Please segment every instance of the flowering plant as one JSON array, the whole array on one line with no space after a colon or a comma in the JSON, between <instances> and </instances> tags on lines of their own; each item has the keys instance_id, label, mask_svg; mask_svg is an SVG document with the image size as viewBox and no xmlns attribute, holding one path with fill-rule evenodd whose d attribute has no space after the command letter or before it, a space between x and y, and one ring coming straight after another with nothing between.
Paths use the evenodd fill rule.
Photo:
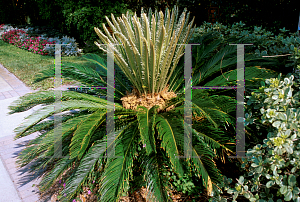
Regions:
<instances>
[{"instance_id":1,"label":"flowering plant","mask_svg":"<svg viewBox=\"0 0 300 202\"><path fill-rule=\"evenodd\" d=\"M78 44L76 43L74 38L70 38L66 36L62 37L61 39L57 37L55 38L48 38L42 35L43 36L35 37L31 37L27 32L31 28L23 29L17 29L11 26L4 25L0 25L0 30L2 26L4 30L4 31L0 32L0 38L4 41L14 45L22 49L27 50L31 52L43 55L49 55L54 56L54 54L55 46L49 46L52 44L69 44L65 46L62 46L62 56L69 56L76 55L82 51L82 50L78 48Z\"/></svg>"},{"instance_id":2,"label":"flowering plant","mask_svg":"<svg viewBox=\"0 0 300 202\"><path fill-rule=\"evenodd\" d=\"M6 32L1 36L3 41L7 42L16 46L22 49L27 50L31 52L36 53L43 55L48 55L48 52L44 50L47 43L48 44L54 44L55 42L56 41L50 42L46 40L40 40L40 37L29 37L24 30L12 30L7 32Z\"/></svg>"}]
</instances>

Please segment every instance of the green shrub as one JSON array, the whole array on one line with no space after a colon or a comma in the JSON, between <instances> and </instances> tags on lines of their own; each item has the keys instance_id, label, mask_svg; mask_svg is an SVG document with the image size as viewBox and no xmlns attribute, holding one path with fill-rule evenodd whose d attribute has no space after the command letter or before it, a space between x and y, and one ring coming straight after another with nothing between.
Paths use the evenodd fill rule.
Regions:
<instances>
[{"instance_id":1,"label":"green shrub","mask_svg":"<svg viewBox=\"0 0 300 202\"><path fill-rule=\"evenodd\" d=\"M126 13L127 9L127 4L118 1L114 2L108 1L102 1L96 5L88 4L82 5L78 5L75 7L70 4L65 4L64 6L63 15L65 19L66 28L69 32L76 31L78 39L82 41L94 41L98 39L97 35L94 30L94 27L98 27L102 23L106 21L104 16L109 16L109 18L112 13L118 17L123 13Z\"/></svg>"},{"instance_id":2,"label":"green shrub","mask_svg":"<svg viewBox=\"0 0 300 202\"><path fill-rule=\"evenodd\" d=\"M276 35L269 31L267 31L261 27L254 26L254 30L249 30L244 23L240 22L231 25L231 27L218 23L213 24L205 22L201 26L196 29L191 41L195 38L209 32L213 32L217 34L219 38L223 40L223 42L228 44L232 43L235 39L240 39L244 41L244 43L253 44L252 46L245 46L246 53L254 53L260 57L264 56L287 55L285 56L278 56L269 58L270 61L276 62L277 65L273 66L273 70L283 73L284 76L293 70L290 68L293 64L291 58L292 56L287 54L293 54L296 48L300 48L300 39L296 33L290 33L284 28L280 30L280 34Z\"/></svg>"},{"instance_id":3,"label":"green shrub","mask_svg":"<svg viewBox=\"0 0 300 202\"><path fill-rule=\"evenodd\" d=\"M98 38L93 28L98 26L105 21L105 15L110 17L111 13L118 17L123 13L126 13L128 6L123 0L115 1L108 1L86 0L58 0L53 3L52 1L48 0L37 0L34 5L38 7L39 13L39 20L35 23L36 25L45 24L61 31L65 34L75 38L79 43L81 47L88 41L94 41Z\"/></svg>"},{"instance_id":4,"label":"green shrub","mask_svg":"<svg viewBox=\"0 0 300 202\"><path fill-rule=\"evenodd\" d=\"M227 182L222 185L228 193L233 195L233 201L236 201L237 197L241 195L251 201L289 201L293 200L298 202L300 199L299 195L300 191L299 187L300 161L300 107L300 91L299 87L300 79L294 81L294 75L290 74L282 80L280 79L281 75L277 78L266 79L266 81L262 82L262 86L248 97L245 125L252 124L256 121L265 124L268 128L267 138L263 140L263 144L259 144L248 150L246 155L248 158L243 160L242 168L247 170L248 175L240 176L234 188L229 187ZM227 200L219 196L212 201Z\"/></svg>"}]
</instances>

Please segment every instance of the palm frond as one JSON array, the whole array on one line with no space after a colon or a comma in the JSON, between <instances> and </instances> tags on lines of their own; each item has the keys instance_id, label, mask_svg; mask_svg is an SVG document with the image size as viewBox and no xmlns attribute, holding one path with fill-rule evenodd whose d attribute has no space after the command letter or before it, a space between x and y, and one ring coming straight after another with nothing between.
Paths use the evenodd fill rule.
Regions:
<instances>
[{"instance_id":1,"label":"palm frond","mask_svg":"<svg viewBox=\"0 0 300 202\"><path fill-rule=\"evenodd\" d=\"M78 159L82 159L81 158L85 152L90 142L90 139L93 134L99 126L101 124L106 121L106 111L100 109L93 113L88 117L80 123L77 126L77 128L74 133L71 141L70 148L70 158L73 158L78 157Z\"/></svg>"},{"instance_id":2,"label":"palm frond","mask_svg":"<svg viewBox=\"0 0 300 202\"><path fill-rule=\"evenodd\" d=\"M159 12L155 11L153 18L149 12L149 14L141 13L141 19L137 19L136 15L133 16L129 15L122 15L122 18L118 18L118 22L114 22L119 25L119 29L108 21L114 31L114 38L108 33L104 25L104 23L102 24L107 36L102 33L98 28L93 28L103 43L107 44L112 43L117 44L121 42L123 47L118 46L113 48L117 64L123 71L140 94L151 94L158 93L165 88L172 73L176 67L177 63L182 55L184 47L175 46L177 43L184 44L191 36L195 29L192 30L192 26L194 19L188 24L186 17L187 10L185 9L177 22L178 9L176 5L172 11L171 19L169 14L167 14L168 10L166 10L165 17L161 11ZM106 52L108 51L100 47L100 41L95 43L99 48ZM174 67L169 68L172 62ZM177 24L175 26L174 23L174 19Z\"/></svg>"},{"instance_id":3,"label":"palm frond","mask_svg":"<svg viewBox=\"0 0 300 202\"><path fill-rule=\"evenodd\" d=\"M23 134L28 130L41 121L51 116L55 113L54 108L55 105L49 105L47 106L42 108L34 112L29 116L25 118L27 120L20 125L20 126L15 129L16 134L15 139L25 136ZM61 107L61 112L65 111L77 109L87 110L94 111L98 110L99 108L106 109L106 106L102 104L87 101L83 100L68 100L70 101L65 101L61 102L62 106Z\"/></svg>"},{"instance_id":4,"label":"palm frond","mask_svg":"<svg viewBox=\"0 0 300 202\"><path fill-rule=\"evenodd\" d=\"M154 130L155 116L157 112L155 109L159 108L157 106L150 109L140 106L138 106L138 110L137 117L139 125L139 128L141 136L142 141L146 146L147 155L154 151L155 152L156 152L155 145L155 139L154 135L155 131Z\"/></svg>"},{"instance_id":5,"label":"palm frond","mask_svg":"<svg viewBox=\"0 0 300 202\"><path fill-rule=\"evenodd\" d=\"M101 195L100 200L104 202L118 201L120 197L122 192L123 192L128 188L129 184L129 179L132 178L132 170L134 154L136 151L137 138L139 133L137 125L135 127L136 121L134 121L126 127L123 128L119 134L123 136L117 137L119 140L116 145L115 152L116 158L114 157L109 159L101 176L100 185L100 189L99 191ZM118 156L122 157L124 158L118 158Z\"/></svg>"},{"instance_id":6,"label":"palm frond","mask_svg":"<svg viewBox=\"0 0 300 202\"><path fill-rule=\"evenodd\" d=\"M212 150L214 150L219 151L215 154L219 157L225 156L224 155L224 153L229 154L234 154L234 150L233 152L232 149L225 146L225 143L228 143L230 140L223 132L212 127L211 126L208 130L205 126L205 128L207 131L204 132L206 133L199 132L193 128L192 131L194 136L200 141L207 144Z\"/></svg>"},{"instance_id":7,"label":"palm frond","mask_svg":"<svg viewBox=\"0 0 300 202\"><path fill-rule=\"evenodd\" d=\"M142 162L141 166L145 172L144 177L146 181L146 187L148 192L146 198L147 201L151 201L155 202L164 201L169 202L167 201L172 201L168 193L170 190L168 183L164 178L161 171L162 161L161 163L160 158L157 153L151 153L150 155L146 155L141 153L142 157Z\"/></svg>"},{"instance_id":8,"label":"palm frond","mask_svg":"<svg viewBox=\"0 0 300 202\"><path fill-rule=\"evenodd\" d=\"M213 124L216 128L220 126L220 124L227 122L231 122L233 117L219 108L214 102L215 101L219 102L218 99L212 99L212 97L207 95L209 94L206 91L202 90L196 90L193 94L192 102L192 106L193 112L198 113L196 114L200 117L204 117L209 120L209 122ZM237 105L236 104L236 100L235 100L231 98L229 100L227 97L227 101L232 104L231 105L232 107ZM219 101L220 103L222 100Z\"/></svg>"},{"instance_id":9,"label":"palm frond","mask_svg":"<svg viewBox=\"0 0 300 202\"><path fill-rule=\"evenodd\" d=\"M86 178L90 172L94 169L95 164L99 161L100 161L100 165L103 160L103 156L106 150L106 138L103 138L103 139L96 141L94 145L93 146L89 148L89 150L80 161L80 165L74 170L72 176L67 179L66 184L66 188L64 189L62 194L66 194L66 197L62 199L62 202L69 201L70 201L72 197L76 196L77 195L80 188L81 184Z\"/></svg>"},{"instance_id":10,"label":"palm frond","mask_svg":"<svg viewBox=\"0 0 300 202\"><path fill-rule=\"evenodd\" d=\"M202 177L204 186L207 187L209 186L209 180L214 183L217 184L217 183L221 183L223 179L221 174L220 173L220 172L216 167L215 163L213 161L213 157L215 156L212 150L210 149L205 144L201 143L200 143L194 146L193 145L192 154L193 158L190 160L195 170L198 175L198 177Z\"/></svg>"},{"instance_id":11,"label":"palm frond","mask_svg":"<svg viewBox=\"0 0 300 202\"><path fill-rule=\"evenodd\" d=\"M13 113L26 111L40 104L44 104L45 105L51 104L55 102L54 93L56 92L52 91L40 91L33 93L29 93L12 102L9 107L10 111L9 114L13 114ZM62 101L73 100L83 100L97 103L105 105L107 104L107 100L83 93L76 92L72 91L62 91ZM115 107L119 109L123 108L121 104L115 103ZM114 104L109 102L109 106Z\"/></svg>"},{"instance_id":12,"label":"palm frond","mask_svg":"<svg viewBox=\"0 0 300 202\"><path fill-rule=\"evenodd\" d=\"M64 171L65 171L69 168L74 164L74 159L68 159L67 157L58 161L54 168L47 174L44 176L39 184L39 189L42 191L44 191L48 189L54 184L58 177L62 175Z\"/></svg>"},{"instance_id":13,"label":"palm frond","mask_svg":"<svg viewBox=\"0 0 300 202\"><path fill-rule=\"evenodd\" d=\"M22 151L18 161L16 162L22 164L21 166L25 166L26 165L30 162L37 157L43 158L44 157L51 157L54 150L54 144L56 139L57 141L57 134L53 134L53 129L45 133L44 133L39 136L33 140L28 143L27 148L26 148ZM62 136L63 148L61 149L65 150L65 146L67 146L67 152L68 154L69 143L65 140L69 137L72 137L73 132L76 130L78 124L87 118L88 118L89 115L82 115L63 122L62 127ZM47 164L48 163L41 163L39 168L43 167L44 169Z\"/></svg>"},{"instance_id":14,"label":"palm frond","mask_svg":"<svg viewBox=\"0 0 300 202\"><path fill-rule=\"evenodd\" d=\"M184 134L182 118L177 118L178 114L169 112L168 114L162 114L157 116L156 121L156 126L158 130L158 138L162 140L161 145L168 155L172 164L174 168L174 171L181 177L183 177L183 169L181 159L177 157L182 155L182 152L180 150L182 151L182 145L184 144Z\"/></svg>"}]
</instances>

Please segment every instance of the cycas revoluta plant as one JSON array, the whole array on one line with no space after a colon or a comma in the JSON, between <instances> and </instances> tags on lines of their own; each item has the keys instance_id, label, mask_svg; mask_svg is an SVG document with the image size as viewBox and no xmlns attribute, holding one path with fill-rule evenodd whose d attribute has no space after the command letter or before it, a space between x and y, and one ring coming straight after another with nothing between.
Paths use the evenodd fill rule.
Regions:
<instances>
[{"instance_id":1,"label":"cycas revoluta plant","mask_svg":"<svg viewBox=\"0 0 300 202\"><path fill-rule=\"evenodd\" d=\"M54 120L46 119L54 114L54 100L53 91L36 92L22 97L11 105L11 113L23 111L40 104L45 106L28 117L26 122L15 130L18 138L40 131L41 135L31 142L19 157L19 162L22 167L32 162L31 168L36 169L45 168L44 175L40 185L41 192L47 190L67 171L71 174L66 181L66 187L63 191L67 196L60 201L70 201L74 196L79 195L83 187L94 181L99 185L98 196L100 201L118 201L122 193L127 192L129 188L129 183L133 176L134 167L142 167L140 173L146 181L146 187L149 191L148 199L152 201L171 201L170 192L170 185L162 173L170 168L181 178L184 174L195 175L201 179L209 194L217 189L216 185L222 181L222 177L215 164L213 158L218 157L224 158L229 153L233 154L235 138L223 129L227 126L234 131L236 103L234 96L222 95L214 95L209 91L200 90L193 92L192 103L193 112L192 149L192 156L201 156L201 158L176 158L184 155L184 95L183 60L176 65L178 60L182 54L182 49L173 46L178 42L185 43L189 37L189 31L191 24L185 29L187 23L184 13L174 33L174 27L166 32L164 27L171 27L168 20L164 21L162 13L153 17L151 26L158 25L156 30L150 28L144 13L141 18L143 22L140 26L136 19L129 23L126 17L120 25L115 22L114 34L110 40L115 36L119 37L124 48L115 47L116 70L115 81L115 105L100 97L106 95L106 91L99 89L90 89L85 92L67 91L62 91L62 111L67 112L63 115L62 124L62 155L67 157L60 159L54 158L54 140L58 138L54 131ZM192 85L213 86L223 86L233 81L235 72L231 70L224 73L230 79L226 80L223 76L211 77L222 69L236 69L236 57L232 48L224 47L213 57L213 49L218 47L221 42L203 43L206 36L201 38L202 44L193 56L196 65L193 71ZM84 64L62 64L62 73L63 77L74 79L88 86L106 86L107 66L105 59L93 54L89 54L82 56L90 63ZM163 97L164 89L171 89L176 96L165 101L164 105L158 107L156 103L146 104L129 109L122 105L121 100L125 97L126 91L130 91L129 85L133 85L137 95L158 96ZM106 127L107 103L111 108L115 107L115 137L106 136ZM263 70L248 67L247 82L255 76L259 78L270 76ZM107 150L113 145L106 145L107 141L115 143L115 155L122 158L103 158ZM44 72L38 80L53 77L55 71L51 69ZM168 47L164 37L172 38L175 42ZM245 61L255 60L254 57L246 56ZM175 8L170 19L176 18ZM150 36L150 31L161 30ZM165 63L170 64L171 59L175 66L171 67ZM165 20L170 18L167 10ZM226 52L231 53L227 56L222 59ZM171 49L176 57L171 57ZM174 109L167 110L173 104ZM134 161L140 164L135 166ZM122 30L123 35L117 31ZM138 44L134 46L133 40ZM151 40L154 35L156 40ZM179 36L179 32L185 33Z\"/></svg>"}]
</instances>

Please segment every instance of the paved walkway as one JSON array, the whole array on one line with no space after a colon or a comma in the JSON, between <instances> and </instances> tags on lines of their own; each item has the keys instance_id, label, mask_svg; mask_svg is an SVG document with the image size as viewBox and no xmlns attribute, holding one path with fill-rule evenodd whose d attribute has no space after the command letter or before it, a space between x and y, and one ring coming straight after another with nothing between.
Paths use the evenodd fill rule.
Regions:
<instances>
[{"instance_id":1,"label":"paved walkway","mask_svg":"<svg viewBox=\"0 0 300 202\"><path fill-rule=\"evenodd\" d=\"M32 92L30 88L26 87L21 81L0 64L0 202L34 202L39 201L39 196L38 189L36 186L40 181L37 177L27 172L29 168L17 168L16 159L17 155L22 151L28 141L35 138L38 134L38 132L14 141L13 139L15 135L13 131L23 120L27 116L38 108L33 108L25 112L8 115L6 114L9 112L8 107L14 100L25 94Z\"/></svg>"}]
</instances>

